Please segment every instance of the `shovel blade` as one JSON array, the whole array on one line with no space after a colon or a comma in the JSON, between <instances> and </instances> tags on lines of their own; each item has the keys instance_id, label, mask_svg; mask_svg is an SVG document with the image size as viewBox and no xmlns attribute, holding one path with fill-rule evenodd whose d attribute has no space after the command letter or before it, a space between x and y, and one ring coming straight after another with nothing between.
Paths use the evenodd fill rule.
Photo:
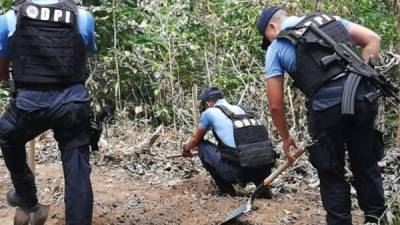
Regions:
<instances>
[{"instance_id":1,"label":"shovel blade","mask_svg":"<svg viewBox=\"0 0 400 225\"><path fill-rule=\"evenodd\" d=\"M222 223L223 224L224 224L232 220L237 218L241 215L250 211L252 207L252 202L250 198L248 201L239 207L232 211L228 216L227 215Z\"/></svg>"}]
</instances>

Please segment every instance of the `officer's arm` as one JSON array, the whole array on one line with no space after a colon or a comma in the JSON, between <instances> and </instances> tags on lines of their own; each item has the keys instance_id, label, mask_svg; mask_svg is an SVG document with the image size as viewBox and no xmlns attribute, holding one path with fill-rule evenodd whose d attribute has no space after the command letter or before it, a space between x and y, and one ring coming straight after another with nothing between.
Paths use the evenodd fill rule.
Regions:
<instances>
[{"instance_id":1,"label":"officer's arm","mask_svg":"<svg viewBox=\"0 0 400 225\"><path fill-rule=\"evenodd\" d=\"M366 61L367 61L372 57L376 57L378 56L381 44L381 37L373 31L367 28L357 24L353 24L349 27L348 31L351 37L355 42L358 45L363 48L362 53L362 58Z\"/></svg>"},{"instance_id":2,"label":"officer's arm","mask_svg":"<svg viewBox=\"0 0 400 225\"><path fill-rule=\"evenodd\" d=\"M269 108L274 124L278 130L281 137L284 141L290 137L289 132L288 125L285 114L284 97L284 76L275 76L266 80L266 92L269 104Z\"/></svg>"},{"instance_id":3,"label":"officer's arm","mask_svg":"<svg viewBox=\"0 0 400 225\"><path fill-rule=\"evenodd\" d=\"M188 142L184 151L188 152L190 151L197 146L198 143L203 140L206 133L206 130L202 128L197 128Z\"/></svg>"},{"instance_id":4,"label":"officer's arm","mask_svg":"<svg viewBox=\"0 0 400 225\"><path fill-rule=\"evenodd\" d=\"M8 69L9 71L9 65L10 63L8 59L4 58L0 58L0 80L3 81L7 81L9 78L9 74Z\"/></svg>"}]
</instances>

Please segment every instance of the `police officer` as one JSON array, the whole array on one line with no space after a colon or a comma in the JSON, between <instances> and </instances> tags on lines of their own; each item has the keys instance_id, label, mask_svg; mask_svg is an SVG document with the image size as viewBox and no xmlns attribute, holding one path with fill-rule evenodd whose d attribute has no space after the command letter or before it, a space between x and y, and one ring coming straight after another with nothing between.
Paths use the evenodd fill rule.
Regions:
<instances>
[{"instance_id":1,"label":"police officer","mask_svg":"<svg viewBox=\"0 0 400 225\"><path fill-rule=\"evenodd\" d=\"M96 49L94 37L94 20L91 14L84 10L77 7L71 0L22 0L15 3L13 9L0 17L0 78L5 81L9 80L13 96L5 112L0 119L0 146L15 189L7 192L7 199L10 205L19 207L27 212L36 212L41 209L37 197L37 191L34 177L26 162L25 143L48 129L52 129L61 152L65 181L65 220L67 225L90 225L92 220L93 197L90 177L91 169L89 162L89 130L90 98L84 84L88 75L86 65L87 51L94 53ZM12 72L9 77L8 69L11 62Z\"/></svg>"},{"instance_id":2,"label":"police officer","mask_svg":"<svg viewBox=\"0 0 400 225\"><path fill-rule=\"evenodd\" d=\"M357 192L358 202L365 215L365 223L377 223L385 210L385 203L382 182L382 176L377 164L383 150L381 135L374 127L374 121L377 114L377 101L369 101L364 97L374 89L363 78L356 92L355 110L354 114L342 114L342 100L344 96L344 87L349 76L343 65L336 61L328 65L323 65L320 60L333 54L333 50L307 27L312 23L337 42L348 44L351 48L355 49L355 45L362 47L362 58L366 61L378 55L381 40L379 36L369 29L341 18L317 13L302 17L290 16L284 9L274 6L263 10L259 18L257 26L259 31L263 38L262 47L266 51L265 66L266 92L273 121L278 130L283 141L285 156L290 160L295 160L288 149L292 147L297 148L295 139L290 135L284 109L284 72L288 73L294 81L294 85L307 96L308 124L310 134L320 142L310 149L310 161L317 169L320 181L320 191L324 208L327 212L326 220L329 225L345 225L352 224L350 186L345 177L345 154L347 150L354 179L354 186Z\"/></svg>"},{"instance_id":3,"label":"police officer","mask_svg":"<svg viewBox=\"0 0 400 225\"><path fill-rule=\"evenodd\" d=\"M258 185L268 176L275 161L275 153L267 134L266 128L262 125L260 121L255 119L253 113L239 106L229 104L223 97L222 93L215 87L203 89L200 98L201 109L202 113L198 127L183 150L182 155L187 157L191 155L191 150L198 146L198 153L204 167L211 175L219 189L219 194L228 194L232 196L237 195L232 185L237 183L244 187L249 182L253 182ZM209 129L213 130L214 136L218 142L218 146L208 141L202 140ZM263 193L263 197L269 197L269 189Z\"/></svg>"}]
</instances>

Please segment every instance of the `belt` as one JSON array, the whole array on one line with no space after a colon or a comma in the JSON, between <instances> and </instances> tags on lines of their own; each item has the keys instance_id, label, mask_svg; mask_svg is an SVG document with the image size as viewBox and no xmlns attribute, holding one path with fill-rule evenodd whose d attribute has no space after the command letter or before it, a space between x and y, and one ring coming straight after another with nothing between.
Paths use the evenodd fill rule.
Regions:
<instances>
[{"instance_id":1,"label":"belt","mask_svg":"<svg viewBox=\"0 0 400 225\"><path fill-rule=\"evenodd\" d=\"M46 83L29 83L21 82L17 82L16 81L15 86L17 90L22 89L36 91L48 91L55 90L53 91L62 90L76 84L56 84Z\"/></svg>"}]
</instances>

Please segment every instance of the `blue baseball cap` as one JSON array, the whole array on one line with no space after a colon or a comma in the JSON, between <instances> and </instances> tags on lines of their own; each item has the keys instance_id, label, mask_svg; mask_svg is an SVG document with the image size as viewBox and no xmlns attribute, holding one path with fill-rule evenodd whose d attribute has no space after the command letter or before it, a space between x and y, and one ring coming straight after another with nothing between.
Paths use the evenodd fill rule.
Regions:
<instances>
[{"instance_id":1,"label":"blue baseball cap","mask_svg":"<svg viewBox=\"0 0 400 225\"><path fill-rule=\"evenodd\" d=\"M199 100L204 101L206 101L213 97L217 97L222 98L223 96L221 92L220 92L218 88L214 87L208 87L204 89L203 89L199 97Z\"/></svg>"},{"instance_id":2,"label":"blue baseball cap","mask_svg":"<svg viewBox=\"0 0 400 225\"><path fill-rule=\"evenodd\" d=\"M270 44L270 42L265 36L265 30L269 22L272 17L278 10L282 9L281 7L273 6L272 7L266 8L263 10L259 17L258 23L257 24L257 28L260 33L263 37L262 45L261 46L263 50L266 50Z\"/></svg>"}]
</instances>

